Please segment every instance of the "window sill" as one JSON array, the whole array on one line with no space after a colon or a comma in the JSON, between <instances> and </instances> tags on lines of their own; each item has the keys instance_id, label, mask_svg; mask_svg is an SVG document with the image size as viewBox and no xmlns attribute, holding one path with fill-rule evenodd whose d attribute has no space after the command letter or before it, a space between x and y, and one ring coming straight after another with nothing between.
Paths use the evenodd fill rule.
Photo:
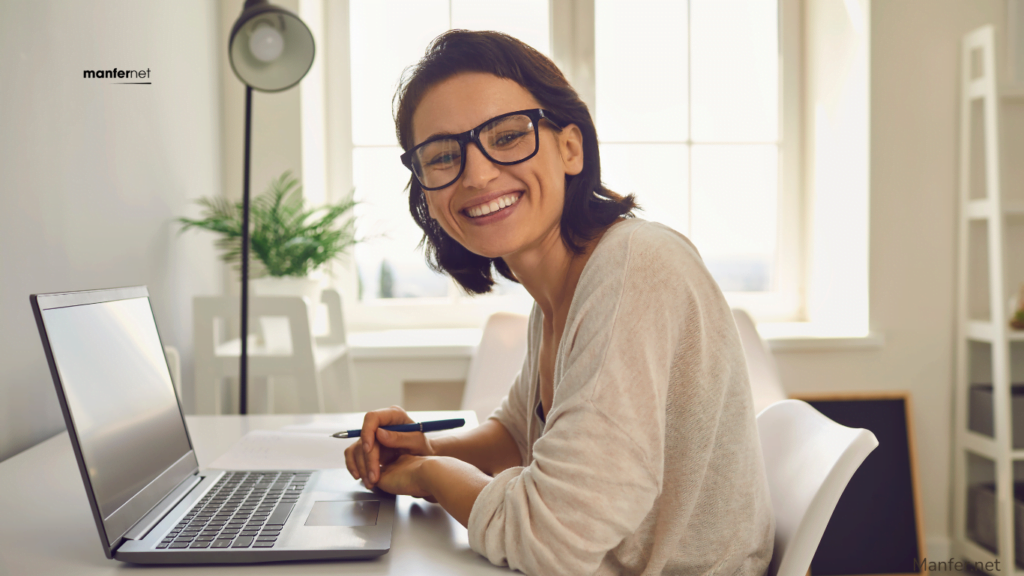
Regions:
<instances>
[{"instance_id":1,"label":"window sill","mask_svg":"<svg viewBox=\"0 0 1024 576\"><path fill-rule=\"evenodd\" d=\"M859 349L881 349L885 342L884 334L878 331L858 332L850 330L844 330L803 322L779 322L777 323L758 323L757 330L772 352L780 353L815 351L835 351Z\"/></svg>"},{"instance_id":2,"label":"window sill","mask_svg":"<svg viewBox=\"0 0 1024 576\"><path fill-rule=\"evenodd\" d=\"M436 329L403 329L353 332L348 335L348 343L351 349L353 359L411 359L472 358L483 334L481 329L451 328ZM884 344L884 335L878 331L859 334L828 329L807 323L793 322L760 323L757 330L773 352L791 352L864 349L880 349Z\"/></svg>"},{"instance_id":3,"label":"window sill","mask_svg":"<svg viewBox=\"0 0 1024 576\"><path fill-rule=\"evenodd\" d=\"M347 340L354 360L367 359L425 358L430 359L453 358L472 358L482 335L482 329L451 328L449 329L405 329L353 332L348 334Z\"/></svg>"}]
</instances>

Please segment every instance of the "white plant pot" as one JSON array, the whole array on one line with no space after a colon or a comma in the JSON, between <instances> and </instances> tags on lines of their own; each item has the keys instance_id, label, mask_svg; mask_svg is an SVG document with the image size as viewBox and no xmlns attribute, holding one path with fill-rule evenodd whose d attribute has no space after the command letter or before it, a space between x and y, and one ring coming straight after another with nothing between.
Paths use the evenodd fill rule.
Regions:
<instances>
[{"instance_id":1,"label":"white plant pot","mask_svg":"<svg viewBox=\"0 0 1024 576\"><path fill-rule=\"evenodd\" d=\"M305 277L273 277L269 276L254 279L251 283L252 292L253 296L298 296L308 298L309 323L311 330L315 323L316 312L320 303L321 293L321 275L312 275ZM261 317L260 322L264 343L269 351L280 351L284 353L291 353L291 340L287 317Z\"/></svg>"}]
</instances>

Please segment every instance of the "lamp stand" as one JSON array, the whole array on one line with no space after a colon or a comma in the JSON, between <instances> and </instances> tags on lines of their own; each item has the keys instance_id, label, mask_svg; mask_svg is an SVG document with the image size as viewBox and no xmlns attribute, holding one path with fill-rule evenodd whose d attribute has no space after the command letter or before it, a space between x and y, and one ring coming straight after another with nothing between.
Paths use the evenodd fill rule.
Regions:
<instances>
[{"instance_id":1,"label":"lamp stand","mask_svg":"<svg viewBox=\"0 0 1024 576\"><path fill-rule=\"evenodd\" d=\"M247 83L246 88L245 123L243 194L243 215L241 245L241 325L240 341L241 345L239 373L239 410L242 415L247 414L247 378L248 306L248 288L250 237L250 191L250 155L252 88Z\"/></svg>"}]
</instances>

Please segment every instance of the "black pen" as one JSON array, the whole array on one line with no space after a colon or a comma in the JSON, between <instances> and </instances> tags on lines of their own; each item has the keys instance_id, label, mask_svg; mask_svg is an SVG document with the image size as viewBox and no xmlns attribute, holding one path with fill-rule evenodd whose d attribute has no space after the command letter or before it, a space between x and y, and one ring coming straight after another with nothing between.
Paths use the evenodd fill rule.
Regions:
<instances>
[{"instance_id":1,"label":"black pen","mask_svg":"<svg viewBox=\"0 0 1024 576\"><path fill-rule=\"evenodd\" d=\"M453 419L430 421L418 423L382 426L380 429L396 432L428 432L452 429L464 426L466 421L461 418ZM338 432L331 436L335 438L353 438L361 436L361 429L357 429Z\"/></svg>"}]
</instances>

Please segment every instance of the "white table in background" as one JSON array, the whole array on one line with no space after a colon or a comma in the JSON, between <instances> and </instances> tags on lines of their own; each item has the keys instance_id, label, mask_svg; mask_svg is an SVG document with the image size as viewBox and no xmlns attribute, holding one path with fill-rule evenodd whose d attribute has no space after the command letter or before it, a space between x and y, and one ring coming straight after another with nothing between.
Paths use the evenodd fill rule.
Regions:
<instances>
[{"instance_id":1,"label":"white table in background","mask_svg":"<svg viewBox=\"0 0 1024 576\"><path fill-rule=\"evenodd\" d=\"M67 575L82 576L139 573L139 567L105 558L68 435L64 432L0 463L0 575ZM391 551L375 560L256 564L252 565L152 566L144 568L148 572L186 572L190 575L278 574L387 575L405 576L511 574L509 569L494 566L469 548L466 530L439 506L401 495L396 502L396 514ZM275 430L287 425L332 418L330 414L315 415L187 416L187 423L201 468L205 468L250 430ZM474 427L477 419L472 411L414 413L414 418L425 420L461 417Z\"/></svg>"}]
</instances>

